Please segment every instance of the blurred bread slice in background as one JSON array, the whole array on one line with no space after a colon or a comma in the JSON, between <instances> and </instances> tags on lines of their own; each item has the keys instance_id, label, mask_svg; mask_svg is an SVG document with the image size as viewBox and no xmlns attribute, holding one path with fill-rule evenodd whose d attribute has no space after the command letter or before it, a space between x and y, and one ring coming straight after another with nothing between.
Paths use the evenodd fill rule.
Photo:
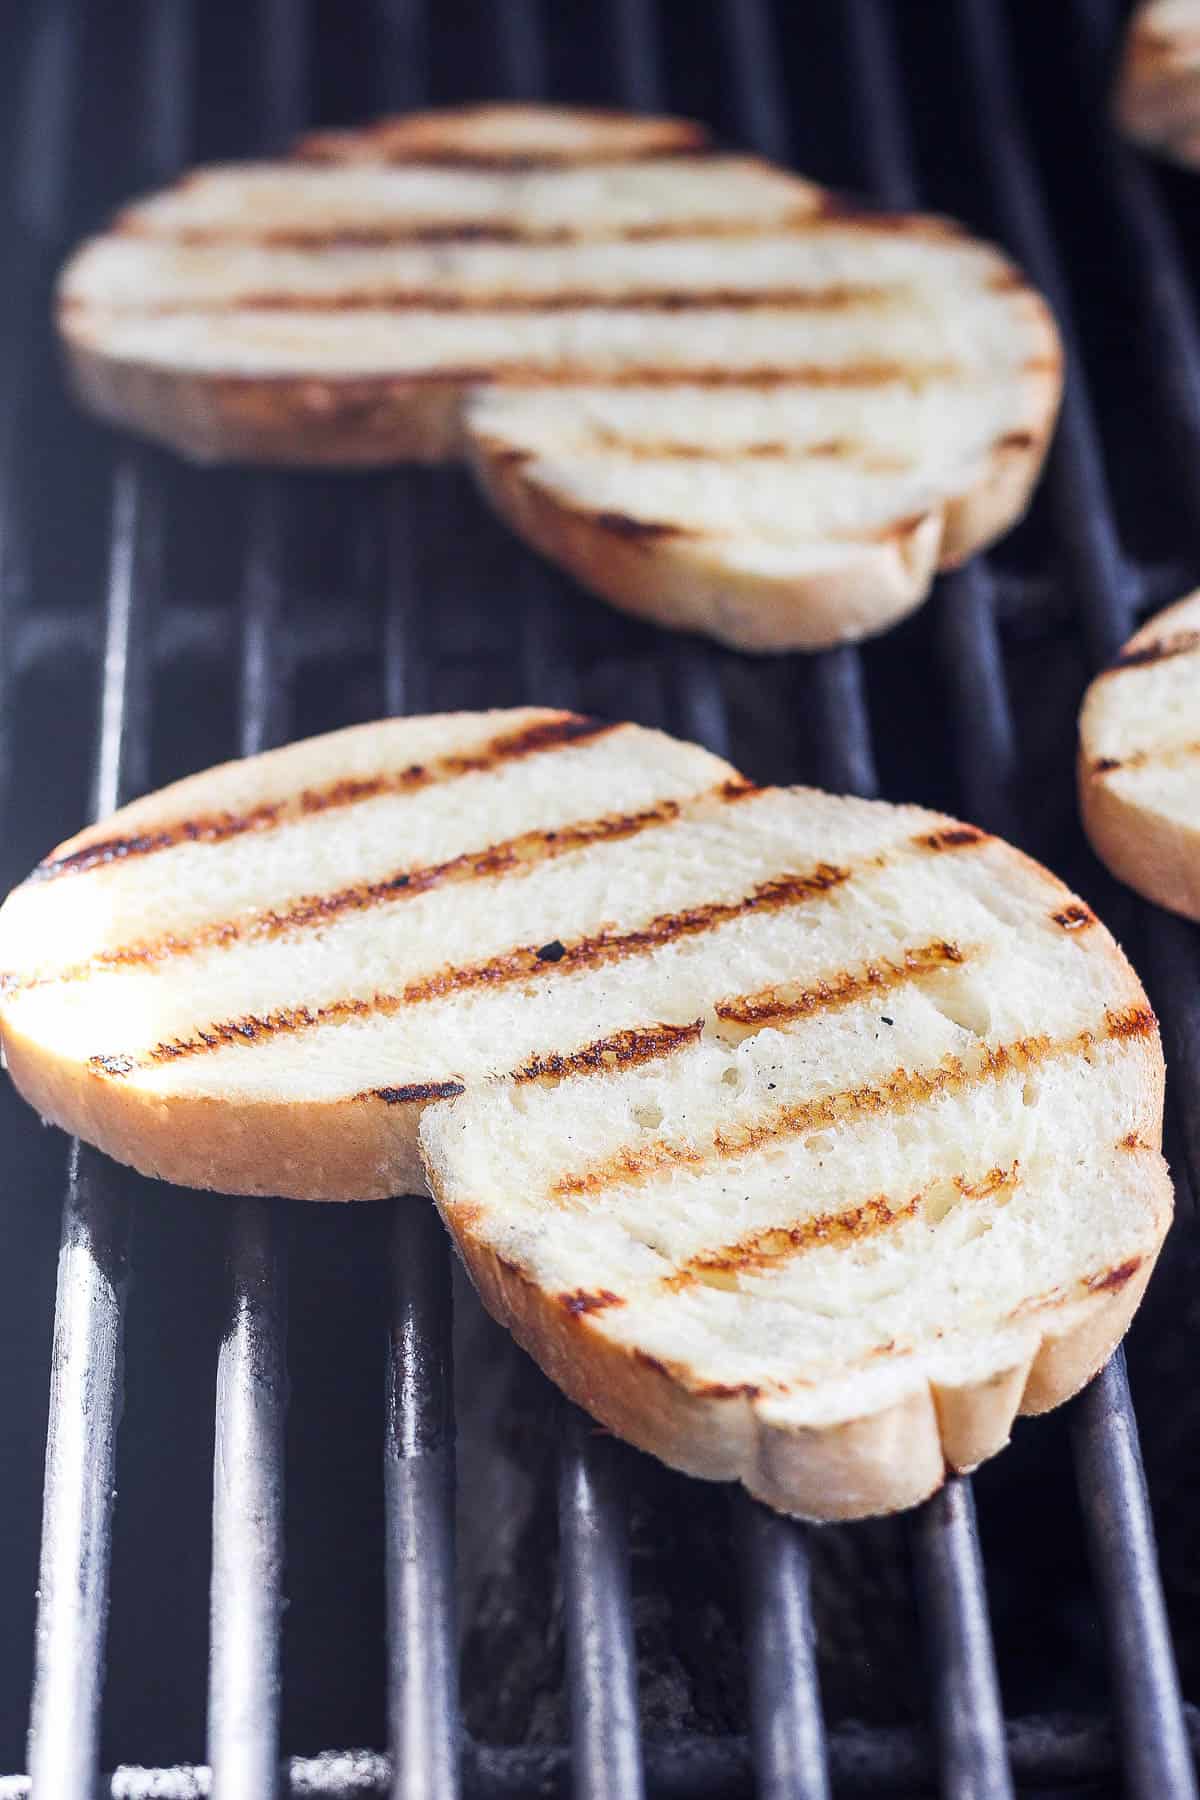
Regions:
<instances>
[{"instance_id":1,"label":"blurred bread slice in background","mask_svg":"<svg viewBox=\"0 0 1200 1800\"><path fill-rule=\"evenodd\" d=\"M1125 42L1116 91L1116 113L1121 128L1138 143L1189 167L1200 165L1200 3L1196 0L1142 0L1133 13Z\"/></svg>"},{"instance_id":2,"label":"blurred bread slice in background","mask_svg":"<svg viewBox=\"0 0 1200 1800\"><path fill-rule=\"evenodd\" d=\"M402 118L304 140L290 159L202 169L127 208L67 264L58 289L59 322L78 395L95 410L199 458L349 466L468 457L488 494L518 531L601 595L642 616L752 650L816 649L879 631L921 603L937 570L960 562L1019 518L1041 466L1059 403L1062 355L1048 308L1005 257L945 220L870 212L757 157L715 149L692 123L555 108L493 106Z\"/></svg>"}]
</instances>

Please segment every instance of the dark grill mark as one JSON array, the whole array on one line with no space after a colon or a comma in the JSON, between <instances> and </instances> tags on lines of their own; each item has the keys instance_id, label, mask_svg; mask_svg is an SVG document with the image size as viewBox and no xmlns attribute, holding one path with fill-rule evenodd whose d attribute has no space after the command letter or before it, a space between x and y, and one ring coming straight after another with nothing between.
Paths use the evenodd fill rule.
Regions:
<instances>
[{"instance_id":1,"label":"dark grill mark","mask_svg":"<svg viewBox=\"0 0 1200 1800\"><path fill-rule=\"evenodd\" d=\"M1199 741L1160 745L1131 750L1124 758L1118 759L1107 757L1097 759L1090 767L1089 774L1093 776L1111 772L1118 769L1135 770L1151 764L1168 767L1200 756L1200 739Z\"/></svg>"},{"instance_id":2,"label":"dark grill mark","mask_svg":"<svg viewBox=\"0 0 1200 1800\"><path fill-rule=\"evenodd\" d=\"M767 1145L876 1115L904 1114L940 1097L963 1093L1014 1074L1030 1072L1049 1061L1086 1055L1101 1038L1119 1040L1147 1035L1157 1028L1149 1008L1132 1007L1122 1012L1109 1010L1099 1031L1087 1030L1058 1041L1046 1035L1029 1036L1001 1046L978 1046L979 1063L970 1068L958 1057L948 1055L932 1069L912 1070L900 1066L882 1083L845 1089L820 1097L785 1103L714 1134L704 1147L658 1141L645 1146L628 1144L588 1169L562 1176L550 1191L565 1197L594 1195L611 1186L638 1182L671 1170L720 1161L734 1161Z\"/></svg>"},{"instance_id":3,"label":"dark grill mark","mask_svg":"<svg viewBox=\"0 0 1200 1800\"><path fill-rule=\"evenodd\" d=\"M510 1078L517 1083L560 1079L567 1076L612 1072L660 1059L689 1044L701 1041L703 1021L697 1020L683 1025L660 1024L649 1027L628 1029L565 1053L553 1052L535 1057L512 1073Z\"/></svg>"},{"instance_id":4,"label":"dark grill mark","mask_svg":"<svg viewBox=\"0 0 1200 1800\"><path fill-rule=\"evenodd\" d=\"M720 1022L749 1030L851 1005L867 997L881 996L906 983L938 973L946 967L963 964L965 953L949 941L937 940L923 946L904 950L899 961L882 956L860 967L839 971L806 987L784 983L753 994L720 1001L714 1009Z\"/></svg>"},{"instance_id":5,"label":"dark grill mark","mask_svg":"<svg viewBox=\"0 0 1200 1800\"><path fill-rule=\"evenodd\" d=\"M1148 1006L1134 1005L1121 1010L1109 1009L1105 1015L1105 1035L1111 1039L1139 1038L1151 1035L1158 1029L1156 1016Z\"/></svg>"},{"instance_id":6,"label":"dark grill mark","mask_svg":"<svg viewBox=\"0 0 1200 1800\"><path fill-rule=\"evenodd\" d=\"M450 967L409 983L397 993L343 998L322 1005L286 1007L261 1017L252 1015L216 1022L188 1037L156 1045L143 1060L151 1064L167 1062L233 1044L245 1043L373 1016L391 1016L405 1007L439 999L451 994L521 982L549 971L541 953L546 946L522 946L476 964ZM563 944L563 955L551 965L561 974L610 966L631 957L650 954L666 944L701 935L737 918L784 910L824 894L849 879L849 872L824 863L807 873L785 873L756 885L750 892L733 901L710 902L678 913L661 915L630 931L607 930Z\"/></svg>"},{"instance_id":7,"label":"dark grill mark","mask_svg":"<svg viewBox=\"0 0 1200 1800\"><path fill-rule=\"evenodd\" d=\"M844 1246L861 1242L921 1213L929 1190L923 1189L902 1204L893 1204L885 1194L875 1195L855 1207L812 1216L780 1227L767 1227L734 1242L693 1256L674 1274L665 1278L666 1285L675 1288L715 1277L715 1285L735 1285L742 1274L761 1272L819 1247ZM1015 1184L1018 1167L994 1168L972 1183L960 1174L950 1178L959 1194L966 1199L986 1199Z\"/></svg>"},{"instance_id":8,"label":"dark grill mark","mask_svg":"<svg viewBox=\"0 0 1200 1800\"><path fill-rule=\"evenodd\" d=\"M355 1096L359 1098L375 1097L390 1105L403 1104L413 1102L425 1102L456 1097L465 1091L464 1083L454 1079L440 1081L381 1087L370 1090L368 1095Z\"/></svg>"},{"instance_id":9,"label":"dark grill mark","mask_svg":"<svg viewBox=\"0 0 1200 1800\"><path fill-rule=\"evenodd\" d=\"M798 202L796 206L738 217L705 217L683 212L640 224L608 224L585 232L568 225L527 225L497 220L482 221L451 217L341 227L325 225L235 229L229 221L216 225L179 225L164 231L157 220L132 211L119 215L110 229L117 233L189 245L251 245L313 251L411 244L523 243L565 245L581 242L654 241L696 236L731 240L811 228L821 221L808 203Z\"/></svg>"},{"instance_id":10,"label":"dark grill mark","mask_svg":"<svg viewBox=\"0 0 1200 1800\"><path fill-rule=\"evenodd\" d=\"M558 1298L560 1303L568 1313L578 1316L626 1304L622 1297L606 1289L592 1292L582 1289L578 1289L573 1292L560 1294Z\"/></svg>"},{"instance_id":11,"label":"dark grill mark","mask_svg":"<svg viewBox=\"0 0 1200 1800\"><path fill-rule=\"evenodd\" d=\"M620 432L597 428L588 437L588 447L635 460L666 460L726 463L749 461L785 461L794 463L818 460L854 460L861 468L880 473L904 473L910 465L904 458L871 450L853 438L834 438L812 443L792 443L779 439L730 444L725 447L667 437L652 440L624 436ZM494 463L517 467L534 459L535 452L484 432L473 433L474 447ZM665 533L682 529L674 524L656 527Z\"/></svg>"},{"instance_id":12,"label":"dark grill mark","mask_svg":"<svg viewBox=\"0 0 1200 1800\"><path fill-rule=\"evenodd\" d=\"M953 380L961 374L952 362L904 363L865 361L839 365L822 364L756 365L741 369L709 364L600 364L593 362L446 364L431 368L386 367L343 375L333 368L313 378L324 389L341 397L361 393L364 406L378 405L380 385L389 390L432 385L453 389L484 386L534 388L559 386L617 388L629 386L670 388L685 385L712 388L744 388L774 391L790 388L862 388L902 383L914 389L934 380ZM229 374L211 378L225 392L257 395L271 389L289 390L311 382L292 373L261 372L250 375Z\"/></svg>"},{"instance_id":13,"label":"dark grill mark","mask_svg":"<svg viewBox=\"0 0 1200 1800\"><path fill-rule=\"evenodd\" d=\"M183 843L219 843L246 833L269 829L309 815L355 804L383 794L410 791L470 773L484 772L509 761L576 743L616 729L612 724L575 715L564 715L515 732L505 733L467 754L442 756L425 765L418 764L365 777L338 780L322 788L312 788L239 814L220 812L178 821L150 834L98 839L67 855L40 863L28 879L41 882L64 875L83 873L125 858L156 852Z\"/></svg>"},{"instance_id":14,"label":"dark grill mark","mask_svg":"<svg viewBox=\"0 0 1200 1800\"><path fill-rule=\"evenodd\" d=\"M668 522L642 519L621 511L605 510L594 513L593 518L595 525L616 535L632 541L649 543L689 535L687 528Z\"/></svg>"},{"instance_id":15,"label":"dark grill mark","mask_svg":"<svg viewBox=\"0 0 1200 1800\"><path fill-rule=\"evenodd\" d=\"M1087 1279L1086 1286L1089 1291L1096 1292L1110 1290L1115 1291L1124 1286L1141 1268L1143 1259L1138 1255L1108 1270Z\"/></svg>"},{"instance_id":16,"label":"dark grill mark","mask_svg":"<svg viewBox=\"0 0 1200 1800\"><path fill-rule=\"evenodd\" d=\"M1080 902L1073 902L1062 909L1051 913L1051 920L1067 932L1088 928L1097 923L1096 916L1087 906Z\"/></svg>"},{"instance_id":17,"label":"dark grill mark","mask_svg":"<svg viewBox=\"0 0 1200 1800\"><path fill-rule=\"evenodd\" d=\"M686 804L669 799L641 812L570 823L549 831L531 830L509 840L461 854L442 863L395 872L376 881L356 884L329 894L304 896L279 908L270 908L203 924L187 935L172 934L99 952L94 958L27 982L9 981L12 988L85 978L99 967L146 967L168 959L243 942L271 940L303 930L322 927L344 915L410 899L442 886L526 872L555 858L599 844L623 840L679 819ZM551 944L540 953L545 961L556 960ZM729 799L728 783L716 790L714 797Z\"/></svg>"},{"instance_id":18,"label":"dark grill mark","mask_svg":"<svg viewBox=\"0 0 1200 1800\"><path fill-rule=\"evenodd\" d=\"M158 317L182 312L212 316L243 312L331 313L370 310L492 314L591 310L681 313L700 310L753 311L784 309L795 311L843 310L857 305L886 303L898 290L877 285L843 284L831 287L725 288L666 289L649 286L627 288L564 288L542 291L448 289L436 287L366 286L332 293L280 288L248 288L219 296L196 296L114 307L105 302L102 309ZM64 301L65 310L78 311L92 304L82 295Z\"/></svg>"},{"instance_id":19,"label":"dark grill mark","mask_svg":"<svg viewBox=\"0 0 1200 1800\"><path fill-rule=\"evenodd\" d=\"M1154 640L1135 648L1127 648L1120 654L1107 672L1111 674L1132 668L1143 667L1181 655L1187 655L1200 649L1200 630L1187 630Z\"/></svg>"},{"instance_id":20,"label":"dark grill mark","mask_svg":"<svg viewBox=\"0 0 1200 1800\"><path fill-rule=\"evenodd\" d=\"M986 841L988 835L980 830L970 826L956 826L938 830L932 833L919 836L915 841L918 845L934 852L942 852L972 846Z\"/></svg>"}]
</instances>

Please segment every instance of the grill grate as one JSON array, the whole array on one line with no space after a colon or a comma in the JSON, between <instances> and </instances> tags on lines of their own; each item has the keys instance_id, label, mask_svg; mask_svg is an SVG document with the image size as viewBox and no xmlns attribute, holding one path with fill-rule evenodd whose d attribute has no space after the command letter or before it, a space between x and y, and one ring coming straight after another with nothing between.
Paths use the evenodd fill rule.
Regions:
<instances>
[{"instance_id":1,"label":"grill grate","mask_svg":"<svg viewBox=\"0 0 1200 1800\"><path fill-rule=\"evenodd\" d=\"M94 813L157 780L164 686L200 657L230 688L193 697L212 759L374 712L538 700L630 715L692 735L769 775L803 775L843 790L928 799L895 723L927 678L946 703L959 809L1037 849L1045 835L1036 756L1007 671L1042 610L1095 667L1127 636L1136 612L1181 590L1195 563L1160 566L1125 545L1077 314L1084 280L1057 238L1043 138L1031 133L1016 73L1032 5L963 0L939 11L988 197L979 223L1003 237L1050 296L1065 330L1072 379L1043 497L1017 546L945 580L923 619L870 650L754 665L694 641L663 643L599 609L564 619L565 582L503 542L471 504L461 475L413 472L346 483L332 508L302 479L186 475L141 447L109 446L53 397L45 323L50 274L66 242L132 186L163 179L195 154L277 144L327 101L325 67L346 37L354 112L453 96L435 68L448 53L460 88L722 112L732 136L900 205L928 204L919 144L929 125L905 93L928 31L885 0L845 0L832 27L756 0L712 0L697 13L641 0L579 10L579 52L536 0L454 9L450 25L414 1L341 14L303 0L259 0L246 41L247 95L210 86L210 112L198 105L200 17L187 0L143 0L106 49L82 0L55 0L28 15L4 113L15 136L5 213L17 252L7 291L0 405L0 778L12 879L71 817L86 720L42 718L45 695L95 692ZM742 1500L734 1506L749 1692L749 1735L641 1736L624 1461L568 1407L561 1410L558 1504L571 1747L483 1745L459 1732L449 1253L429 1209L398 1202L387 1224L390 1328L383 1427L389 1759L369 1752L291 1759L279 1781L291 1793L423 1799L574 1791L585 1800L745 1794L753 1777L764 1800L928 1789L981 1799L1111 1780L1117 1753L1132 1794L1188 1800L1200 1714L1181 1706L1123 1352L1069 1411L1069 1434L1110 1662L1117 1749L1105 1724L1041 1715L1003 1719L972 1488L957 1478L911 1519L910 1539L928 1663L934 1740L909 1727L822 1726L811 1580L815 1535ZM145 1190L84 1146L71 1149L58 1259L29 1761L36 1796L86 1796L102 1759L102 1693L131 1243ZM112 1794L269 1796L281 1766L289 1213L243 1200L221 1212L230 1266L217 1354L207 1769L119 1770ZM1097 115L1084 145L1140 315L1153 418L1176 450L1189 500L1200 468L1200 348L1192 278L1174 220L1187 201L1113 142ZM1145 950L1173 1063L1176 1105L1200 1092L1200 983L1194 931L1107 891L1103 911ZM193 511L216 523L228 502L238 591L234 609L172 582L171 542ZM799 130L794 71L808 54L831 62L854 105L845 161ZM339 583L325 607L297 617L291 586L310 493L334 520ZM1105 0L1074 0L1064 13L1080 87L1098 94L1118 21ZM506 618L482 617L472 599L499 571L511 590ZM1180 1107L1187 1171L1200 1167L1200 1105ZM108 539L108 578L101 612L90 549ZM55 1150L20 1150L44 1190ZM38 483L54 481L69 529L50 517ZM24 454L35 399L50 418ZM0 1800L29 1791L20 1776L0 1779ZM330 663L346 674L340 692L319 678ZM30 722L44 772L19 741ZM474 543L456 544L458 517L471 518ZM917 730L922 756L942 727Z\"/></svg>"}]
</instances>

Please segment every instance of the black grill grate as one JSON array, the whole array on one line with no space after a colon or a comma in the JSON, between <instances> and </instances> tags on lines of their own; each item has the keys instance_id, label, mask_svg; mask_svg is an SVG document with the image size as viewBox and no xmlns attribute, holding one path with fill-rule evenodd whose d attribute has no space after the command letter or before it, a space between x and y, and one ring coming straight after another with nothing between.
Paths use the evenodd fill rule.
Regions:
<instances>
[{"instance_id":1,"label":"black grill grate","mask_svg":"<svg viewBox=\"0 0 1200 1800\"><path fill-rule=\"evenodd\" d=\"M1190 262L1179 238L1196 205L1112 140L1099 107L1118 18L1104 0L1073 0L1048 28L1042 6L969 0L930 10L859 0L803 14L759 0L627 0L560 13L538 0L432 9L410 0L353 8L273 0L236 12L159 0L108 11L54 0L28 12L4 81L11 244L0 363L0 761L9 879L75 821L90 736L96 812L184 767L382 711L539 701L628 715L694 736L764 775L950 804L1063 865L1072 713L1085 670L1112 655L1139 611L1181 592L1200 561L1149 476L1126 478L1104 388L1125 355L1110 326L1127 306L1148 397L1128 439L1157 470L1169 445L1178 503L1193 503L1200 458L1200 343ZM67 242L131 188L164 178L196 154L245 153L279 142L309 118L490 92L593 99L713 113L732 136L897 205L952 203L1007 243L1053 300L1068 343L1072 382L1043 497L1011 547L944 581L925 616L867 651L753 664L701 643L663 640L592 605L500 536L455 473L408 472L341 483L181 471L154 453L101 438L59 396L46 324L50 275ZM810 1574L815 1535L739 1500L734 1509L749 1698L748 1734L642 1736L628 1540L628 1461L568 1408L561 1409L558 1508L571 1746L501 1746L463 1737L458 1725L449 1254L429 1210L402 1203L360 1227L388 1270L383 1507L388 1758L366 1752L291 1759L280 1785L308 1795L527 1795L728 1795L799 1796L928 1790L978 1798L1111 1784L1118 1755L1128 1791L1151 1800L1192 1797L1199 1718L1180 1703L1123 1352L1069 1411L1069 1434L1108 1652L1117 1747L1105 1722L1002 1714L971 1483L955 1479L910 1522L935 1728L823 1726ZM101 1719L127 1292L147 1214L177 1204L78 1146L69 1155L55 1306L29 1766L36 1796L86 1796L102 1759ZM118 1770L112 1794L268 1796L280 1769L282 1708L289 1215L265 1201L205 1213L227 1240L229 1286L218 1302L207 1769ZM1187 1174L1200 1151L1200 963L1193 929L1125 901L1081 863L1103 909L1145 960L1164 1019ZM60 1151L11 1106L13 1169L42 1211L3 1201L29 1242L15 1249L0 1362L25 1371L47 1301L45 1201ZM1109 269L1087 263L1063 200L1066 151L1086 159ZM1055 135L1029 53L1046 29L1078 94L1063 100L1072 128ZM18 1584L34 1525L32 1484L14 1479L14 1524L0 1574ZM1054 668L1055 764L1021 689L1044 654ZM140 1447L122 1478L154 1491L157 1447ZM12 1377L16 1460L36 1454ZM292 1318L292 1370L307 1338L323 1327L306 1312ZM974 177L943 174L959 143ZM178 1433L203 1437L182 1396ZM20 1777L0 1778L0 1800L29 1791Z\"/></svg>"}]
</instances>

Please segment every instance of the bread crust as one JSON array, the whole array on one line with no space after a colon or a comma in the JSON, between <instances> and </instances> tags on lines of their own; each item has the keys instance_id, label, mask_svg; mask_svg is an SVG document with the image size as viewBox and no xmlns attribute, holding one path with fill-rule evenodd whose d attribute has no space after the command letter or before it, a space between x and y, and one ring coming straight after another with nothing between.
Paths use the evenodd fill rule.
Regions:
<instances>
[{"instance_id":1,"label":"bread crust","mask_svg":"<svg viewBox=\"0 0 1200 1800\"><path fill-rule=\"evenodd\" d=\"M1190 34L1176 35L1157 20L1153 0L1138 6L1129 27L1114 97L1114 112L1120 128L1137 143L1191 169L1200 166L1200 8L1195 9L1194 27Z\"/></svg>"},{"instance_id":2,"label":"bread crust","mask_svg":"<svg viewBox=\"0 0 1200 1800\"><path fill-rule=\"evenodd\" d=\"M1077 784L1082 823L1093 849L1113 874L1145 898L1190 920L1200 920L1200 826L1171 816L1155 807L1152 793L1133 794L1122 789L1119 766L1107 767L1100 740L1104 717L1123 677L1121 664L1128 659L1135 670L1140 656L1161 638L1200 621L1200 597L1191 594L1155 615L1127 642L1115 667L1103 673L1090 685L1081 708ZM1196 701L1197 735L1200 739L1200 700ZM1146 717L1147 734L1152 735L1154 720Z\"/></svg>"},{"instance_id":3,"label":"bread crust","mask_svg":"<svg viewBox=\"0 0 1200 1800\"><path fill-rule=\"evenodd\" d=\"M5 1064L15 1088L45 1121L83 1139L142 1174L181 1186L204 1188L231 1195L254 1194L308 1201L376 1200L424 1192L425 1182L415 1140L423 1102L390 1102L369 1093L322 1103L240 1098L236 1104L211 1095L173 1094L168 1098L101 1077L54 1053L6 1023L3 1036Z\"/></svg>"},{"instance_id":4,"label":"bread crust","mask_svg":"<svg viewBox=\"0 0 1200 1800\"><path fill-rule=\"evenodd\" d=\"M450 1197L439 1169L425 1157L428 1183L484 1305L565 1392L612 1431L685 1473L714 1481L736 1480L775 1510L813 1521L846 1521L907 1509L934 1494L949 1473L968 1472L1006 1445L1015 1416L1042 1413L1061 1404L1087 1385L1119 1344L1143 1295L1172 1215L1171 1184L1160 1159L1143 1151L1146 1184L1156 1197L1157 1236L1136 1268L1113 1287L1044 1308L1031 1328L1025 1357L960 1387L935 1387L923 1377L885 1408L820 1426L774 1423L760 1400L740 1393L707 1394L683 1370L646 1357L605 1335L603 1315L572 1310L479 1238L472 1228L472 1202L466 1197Z\"/></svg>"}]
</instances>

